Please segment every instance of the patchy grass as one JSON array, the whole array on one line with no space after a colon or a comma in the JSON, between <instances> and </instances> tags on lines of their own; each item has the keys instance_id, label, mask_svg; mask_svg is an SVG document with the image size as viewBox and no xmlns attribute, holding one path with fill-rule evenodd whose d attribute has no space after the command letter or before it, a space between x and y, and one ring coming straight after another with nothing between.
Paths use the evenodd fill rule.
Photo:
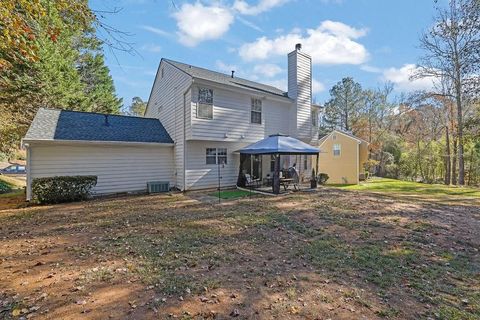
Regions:
<instances>
[{"instance_id":1,"label":"patchy grass","mask_svg":"<svg viewBox=\"0 0 480 320\"><path fill-rule=\"evenodd\" d=\"M356 185L334 185L347 190L372 191L396 194L400 193L425 195L434 196L451 196L474 197L480 197L480 189L478 188L453 186L449 186L437 184L427 184L393 179L381 178L374 178Z\"/></svg>"},{"instance_id":2,"label":"patchy grass","mask_svg":"<svg viewBox=\"0 0 480 320\"><path fill-rule=\"evenodd\" d=\"M220 198L225 200L230 199L237 199L246 197L252 195L256 195L247 191L241 190L222 190L224 191L220 191ZM219 198L219 192L217 191L218 192L213 192L209 194L210 196Z\"/></svg>"},{"instance_id":3,"label":"patchy grass","mask_svg":"<svg viewBox=\"0 0 480 320\"><path fill-rule=\"evenodd\" d=\"M233 317L241 319L363 319L480 319L480 207L468 200L448 205L402 198L391 191L386 195L346 191L335 188L323 188L317 193L299 193L276 198L258 196L215 205L203 203L184 195L147 195L0 211L0 232L2 239L0 250L0 281L1 318L33 317L40 319L63 318L138 318L221 319Z\"/></svg>"}]
</instances>

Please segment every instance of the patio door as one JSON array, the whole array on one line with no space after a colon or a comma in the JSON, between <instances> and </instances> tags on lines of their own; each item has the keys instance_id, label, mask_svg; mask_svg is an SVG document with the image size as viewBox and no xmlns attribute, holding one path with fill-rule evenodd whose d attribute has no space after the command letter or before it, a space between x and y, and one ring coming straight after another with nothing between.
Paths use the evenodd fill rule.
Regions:
<instances>
[{"instance_id":1,"label":"patio door","mask_svg":"<svg viewBox=\"0 0 480 320\"><path fill-rule=\"evenodd\" d=\"M242 165L242 170L253 178L255 179L262 178L262 156L260 155L249 155Z\"/></svg>"}]
</instances>

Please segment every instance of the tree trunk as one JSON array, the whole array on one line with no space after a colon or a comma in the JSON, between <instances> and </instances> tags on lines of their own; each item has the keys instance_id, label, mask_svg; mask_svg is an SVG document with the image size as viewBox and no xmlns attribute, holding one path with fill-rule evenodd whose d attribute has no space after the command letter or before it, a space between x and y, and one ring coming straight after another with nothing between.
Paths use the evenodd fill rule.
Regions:
<instances>
[{"instance_id":1,"label":"tree trunk","mask_svg":"<svg viewBox=\"0 0 480 320\"><path fill-rule=\"evenodd\" d=\"M457 185L457 143L457 138L455 135L453 138L453 155L452 160L451 177L451 181L453 185Z\"/></svg>"},{"instance_id":2,"label":"tree trunk","mask_svg":"<svg viewBox=\"0 0 480 320\"><path fill-rule=\"evenodd\" d=\"M460 58L457 46L457 41L454 41L453 45L454 47L454 57L455 73L455 77L454 81L456 101L457 113L457 126L458 148L458 185L464 185L464 161L463 128L463 124L462 91L462 81L460 61L459 60Z\"/></svg>"},{"instance_id":3,"label":"tree trunk","mask_svg":"<svg viewBox=\"0 0 480 320\"><path fill-rule=\"evenodd\" d=\"M445 171L444 182L446 185L450 185L451 179L451 165L450 148L449 129L447 125L446 127L446 146L445 165Z\"/></svg>"},{"instance_id":4,"label":"tree trunk","mask_svg":"<svg viewBox=\"0 0 480 320\"><path fill-rule=\"evenodd\" d=\"M468 176L468 180L467 185L471 185L471 180L473 179L471 179L473 167L473 149L470 154L469 165Z\"/></svg>"}]
</instances>

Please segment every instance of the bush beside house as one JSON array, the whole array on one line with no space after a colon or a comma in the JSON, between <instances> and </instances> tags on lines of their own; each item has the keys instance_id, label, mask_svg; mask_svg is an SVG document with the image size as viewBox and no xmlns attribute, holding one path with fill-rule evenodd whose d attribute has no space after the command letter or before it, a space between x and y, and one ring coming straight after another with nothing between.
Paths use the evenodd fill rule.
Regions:
<instances>
[{"instance_id":1,"label":"bush beside house","mask_svg":"<svg viewBox=\"0 0 480 320\"><path fill-rule=\"evenodd\" d=\"M91 190L97 183L97 176L54 176L56 177L37 178L32 181L32 191L34 198L34 200L40 203L56 203L76 201L87 199L91 194Z\"/></svg>"}]
</instances>

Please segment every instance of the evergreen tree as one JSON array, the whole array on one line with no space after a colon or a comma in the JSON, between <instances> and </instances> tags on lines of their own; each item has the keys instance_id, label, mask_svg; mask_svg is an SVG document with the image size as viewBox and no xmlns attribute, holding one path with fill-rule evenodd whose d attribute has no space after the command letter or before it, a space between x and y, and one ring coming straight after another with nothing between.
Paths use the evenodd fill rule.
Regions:
<instances>
[{"instance_id":1,"label":"evergreen tree","mask_svg":"<svg viewBox=\"0 0 480 320\"><path fill-rule=\"evenodd\" d=\"M364 96L361 85L348 76L339 82L330 90L331 99L325 104L325 121L328 128L338 128L343 130L350 131L358 119L359 112L363 105Z\"/></svg>"},{"instance_id":2,"label":"evergreen tree","mask_svg":"<svg viewBox=\"0 0 480 320\"><path fill-rule=\"evenodd\" d=\"M127 115L136 116L143 116L145 112L147 104L139 97L134 97L133 99L132 97L132 102L127 111L126 112Z\"/></svg>"}]
</instances>

